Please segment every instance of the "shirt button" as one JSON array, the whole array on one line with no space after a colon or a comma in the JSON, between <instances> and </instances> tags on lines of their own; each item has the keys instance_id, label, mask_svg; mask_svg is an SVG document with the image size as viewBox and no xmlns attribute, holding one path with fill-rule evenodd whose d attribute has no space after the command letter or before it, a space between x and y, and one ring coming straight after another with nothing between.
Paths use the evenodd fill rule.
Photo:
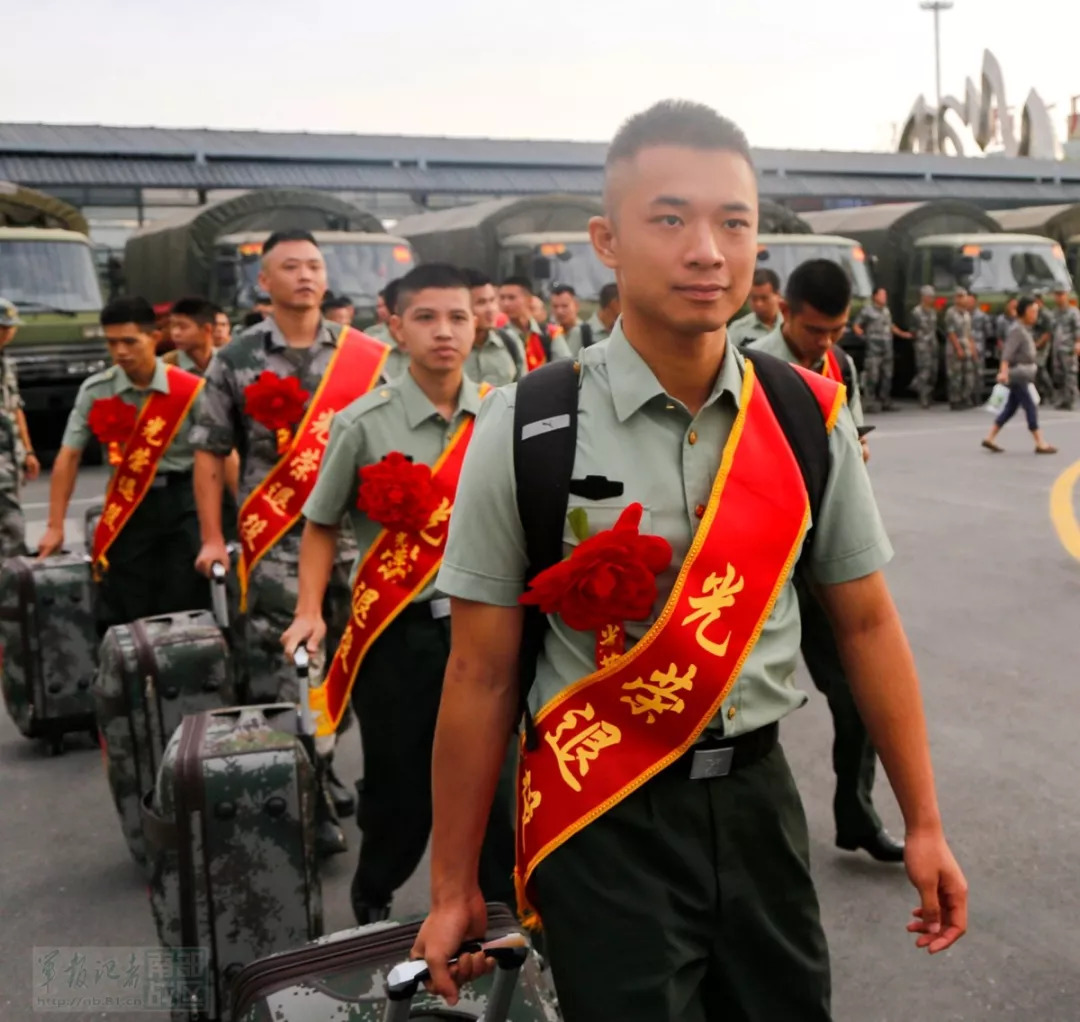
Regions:
<instances>
[{"instance_id":1,"label":"shirt button","mask_svg":"<svg viewBox=\"0 0 1080 1022\"><path fill-rule=\"evenodd\" d=\"M698 438L696 432L693 430L691 430L688 435L688 441L690 445L696 444Z\"/></svg>"},{"instance_id":2,"label":"shirt button","mask_svg":"<svg viewBox=\"0 0 1080 1022\"><path fill-rule=\"evenodd\" d=\"M727 716L729 720L733 720L736 715L736 710L734 706L731 706L728 711Z\"/></svg>"},{"instance_id":3,"label":"shirt button","mask_svg":"<svg viewBox=\"0 0 1080 1022\"><path fill-rule=\"evenodd\" d=\"M699 519L703 518L706 509L704 504L698 504L695 508L694 512L695 516Z\"/></svg>"}]
</instances>

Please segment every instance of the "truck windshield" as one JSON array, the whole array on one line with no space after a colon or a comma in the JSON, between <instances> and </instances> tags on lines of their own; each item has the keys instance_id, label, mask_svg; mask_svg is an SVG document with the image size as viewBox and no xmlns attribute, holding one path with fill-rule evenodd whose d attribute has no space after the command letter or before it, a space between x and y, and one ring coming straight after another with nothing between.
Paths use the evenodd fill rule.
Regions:
<instances>
[{"instance_id":1,"label":"truck windshield","mask_svg":"<svg viewBox=\"0 0 1080 1022\"><path fill-rule=\"evenodd\" d=\"M1009 292L1047 288L1060 284L1072 289L1073 285L1060 247L1049 241L1045 243L997 243L984 245L974 257L975 273L964 284L976 292L983 291Z\"/></svg>"},{"instance_id":2,"label":"truck windshield","mask_svg":"<svg viewBox=\"0 0 1080 1022\"><path fill-rule=\"evenodd\" d=\"M615 280L613 271L603 265L597 256L590 242L573 242L558 246L562 251L552 257L547 257L542 246L535 251L534 255L550 258L551 270L550 286L565 284L573 287L579 299L585 301L597 301L602 286Z\"/></svg>"},{"instance_id":3,"label":"truck windshield","mask_svg":"<svg viewBox=\"0 0 1080 1022\"><path fill-rule=\"evenodd\" d=\"M18 306L32 312L35 307L73 312L96 311L102 308L101 294L91 251L87 245L77 242L20 239L0 241L0 293Z\"/></svg>"},{"instance_id":4,"label":"truck windshield","mask_svg":"<svg viewBox=\"0 0 1080 1022\"><path fill-rule=\"evenodd\" d=\"M779 277L783 288L789 275L802 263L815 259L827 259L837 263L845 270L851 283L853 296L857 298L869 298L873 290L871 278L866 266L862 247L831 243L807 243L791 244L771 242L761 246L757 257L758 267L772 269Z\"/></svg>"}]
</instances>

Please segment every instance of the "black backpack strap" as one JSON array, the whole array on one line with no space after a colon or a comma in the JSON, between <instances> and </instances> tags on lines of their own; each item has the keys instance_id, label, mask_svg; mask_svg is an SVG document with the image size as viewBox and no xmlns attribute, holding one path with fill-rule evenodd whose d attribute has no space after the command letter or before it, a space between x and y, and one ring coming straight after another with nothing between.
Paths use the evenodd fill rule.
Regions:
<instances>
[{"instance_id":1,"label":"black backpack strap","mask_svg":"<svg viewBox=\"0 0 1080 1022\"><path fill-rule=\"evenodd\" d=\"M509 331L502 329L496 328L495 333L500 337L513 360L516 368L516 379L521 379L525 374L524 356L520 345L515 337L511 335Z\"/></svg>"},{"instance_id":2,"label":"black backpack strap","mask_svg":"<svg viewBox=\"0 0 1080 1022\"><path fill-rule=\"evenodd\" d=\"M541 326L539 335L544 353L546 362L552 361L552 339L545 326Z\"/></svg>"},{"instance_id":3,"label":"black backpack strap","mask_svg":"<svg viewBox=\"0 0 1080 1022\"><path fill-rule=\"evenodd\" d=\"M812 522L817 523L828 479L830 464L829 438L820 404L810 387L792 366L774 357L749 348L742 353L753 365L758 379L799 466L808 492ZM804 544L803 554L809 549L813 533L812 528Z\"/></svg>"},{"instance_id":4,"label":"black backpack strap","mask_svg":"<svg viewBox=\"0 0 1080 1022\"><path fill-rule=\"evenodd\" d=\"M854 391L854 363L850 355L842 348L836 344L834 351L840 364L842 381L846 389L847 395L847 401L850 405Z\"/></svg>"},{"instance_id":5,"label":"black backpack strap","mask_svg":"<svg viewBox=\"0 0 1080 1022\"><path fill-rule=\"evenodd\" d=\"M513 456L517 507L525 538L527 561L525 583L563 559L563 534L576 452L578 409L578 362L565 359L549 363L525 375L517 385L514 411ZM547 626L547 617L535 607L526 607L519 662L519 707L525 723L528 748L536 748L536 731L526 705Z\"/></svg>"},{"instance_id":6,"label":"black backpack strap","mask_svg":"<svg viewBox=\"0 0 1080 1022\"><path fill-rule=\"evenodd\" d=\"M580 325L581 349L589 348L594 342L591 326L587 322L582 322Z\"/></svg>"}]
</instances>

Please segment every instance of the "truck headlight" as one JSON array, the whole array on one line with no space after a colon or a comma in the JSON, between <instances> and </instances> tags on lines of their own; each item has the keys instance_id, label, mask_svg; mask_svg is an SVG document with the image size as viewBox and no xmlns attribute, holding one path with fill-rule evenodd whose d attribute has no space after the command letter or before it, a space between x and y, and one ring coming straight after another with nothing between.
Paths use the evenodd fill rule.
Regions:
<instances>
[{"instance_id":1,"label":"truck headlight","mask_svg":"<svg viewBox=\"0 0 1080 1022\"><path fill-rule=\"evenodd\" d=\"M95 324L82 327L82 338L87 339L100 338L104 336L103 328L99 324Z\"/></svg>"}]
</instances>

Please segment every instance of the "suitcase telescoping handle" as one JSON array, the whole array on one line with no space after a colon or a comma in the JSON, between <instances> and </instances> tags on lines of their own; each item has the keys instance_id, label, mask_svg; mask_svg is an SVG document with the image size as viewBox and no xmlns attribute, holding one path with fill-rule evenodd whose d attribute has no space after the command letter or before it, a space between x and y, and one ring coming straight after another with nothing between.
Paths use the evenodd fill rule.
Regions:
<instances>
[{"instance_id":1,"label":"suitcase telescoping handle","mask_svg":"<svg viewBox=\"0 0 1080 1022\"><path fill-rule=\"evenodd\" d=\"M218 625L223 631L229 628L229 621L228 602L226 588L226 579L227 571L226 566L216 561L211 568L211 589L213 614Z\"/></svg>"},{"instance_id":2,"label":"suitcase telescoping handle","mask_svg":"<svg viewBox=\"0 0 1080 1022\"><path fill-rule=\"evenodd\" d=\"M467 942L457 954L481 952L495 961L497 968L494 984L483 1015L484 1022L507 1022L518 974L528 955L528 942L521 933L513 933L487 943ZM386 983L387 1004L382 1022L406 1022L410 1018L411 1002L421 984L430 977L425 961L415 960L399 964L390 971ZM455 964L457 956L448 964Z\"/></svg>"},{"instance_id":3,"label":"suitcase telescoping handle","mask_svg":"<svg viewBox=\"0 0 1080 1022\"><path fill-rule=\"evenodd\" d=\"M310 656L305 646L301 645L295 651L293 659L297 671L299 692L298 699L299 731L300 735L313 739L316 732L315 724L310 702Z\"/></svg>"}]
</instances>

